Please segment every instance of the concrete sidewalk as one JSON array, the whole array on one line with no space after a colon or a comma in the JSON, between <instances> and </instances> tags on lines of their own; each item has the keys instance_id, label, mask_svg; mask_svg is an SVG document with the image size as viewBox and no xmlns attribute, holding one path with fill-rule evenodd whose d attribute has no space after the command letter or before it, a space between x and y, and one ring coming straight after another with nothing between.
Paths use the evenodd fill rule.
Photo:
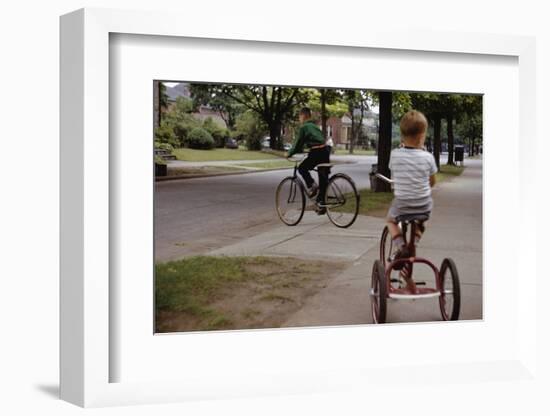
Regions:
<instances>
[{"instance_id":1,"label":"concrete sidewalk","mask_svg":"<svg viewBox=\"0 0 550 416\"><path fill-rule=\"evenodd\" d=\"M282 326L310 326L372 323L369 294L372 265L379 254L379 239L384 226L384 220L380 218L360 216L350 229L339 229L332 225L326 217L318 217L315 213L307 212L297 227L288 227L282 224L271 230L211 252L214 255L251 255L290 256L347 261L350 265L343 273L332 280L326 288L311 298L307 304ZM468 160L463 175L437 185L433 190L434 210L426 232L418 248L418 255L432 260L438 267L446 256L455 259L460 277L462 296L462 305L460 319L482 319L482 164L481 160ZM437 298L412 301L388 300L388 322L435 321L441 320ZM429 286L434 286L433 274L418 266L415 271L416 280L426 280Z\"/></svg>"}]
</instances>

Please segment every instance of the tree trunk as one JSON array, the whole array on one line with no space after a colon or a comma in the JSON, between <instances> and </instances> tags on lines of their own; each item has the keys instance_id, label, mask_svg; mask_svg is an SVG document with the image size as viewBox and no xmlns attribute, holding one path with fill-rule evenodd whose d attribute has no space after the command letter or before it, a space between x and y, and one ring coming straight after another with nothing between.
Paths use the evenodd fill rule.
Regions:
<instances>
[{"instance_id":1,"label":"tree trunk","mask_svg":"<svg viewBox=\"0 0 550 416\"><path fill-rule=\"evenodd\" d=\"M270 148L275 150L279 150L283 147L282 146L280 142L281 124L278 120L275 120L268 124L269 129L270 141Z\"/></svg>"},{"instance_id":2,"label":"tree trunk","mask_svg":"<svg viewBox=\"0 0 550 416\"><path fill-rule=\"evenodd\" d=\"M351 110L351 130L349 140L349 154L353 154L354 149L354 145L356 133L355 119L353 113L353 107Z\"/></svg>"},{"instance_id":3,"label":"tree trunk","mask_svg":"<svg viewBox=\"0 0 550 416\"><path fill-rule=\"evenodd\" d=\"M386 177L390 177L389 162L392 144L392 92L382 91L379 94L379 127L378 150L378 172ZM375 192L390 192L391 188L390 184L377 179Z\"/></svg>"},{"instance_id":4,"label":"tree trunk","mask_svg":"<svg viewBox=\"0 0 550 416\"><path fill-rule=\"evenodd\" d=\"M447 116L447 132L448 154L448 159L447 164L450 165L454 165L454 145L453 122L453 115L454 114L450 113Z\"/></svg>"},{"instance_id":5,"label":"tree trunk","mask_svg":"<svg viewBox=\"0 0 550 416\"><path fill-rule=\"evenodd\" d=\"M161 95L160 86L160 82L158 81L154 81L154 111L155 115L154 120L154 125L155 129L159 127L160 126L161 118L161 110L160 99Z\"/></svg>"},{"instance_id":6,"label":"tree trunk","mask_svg":"<svg viewBox=\"0 0 550 416\"><path fill-rule=\"evenodd\" d=\"M441 118L439 115L435 115L434 120L434 133L433 148L433 152L434 158L437 166L438 172L440 169L440 161L441 139Z\"/></svg>"}]
</instances>

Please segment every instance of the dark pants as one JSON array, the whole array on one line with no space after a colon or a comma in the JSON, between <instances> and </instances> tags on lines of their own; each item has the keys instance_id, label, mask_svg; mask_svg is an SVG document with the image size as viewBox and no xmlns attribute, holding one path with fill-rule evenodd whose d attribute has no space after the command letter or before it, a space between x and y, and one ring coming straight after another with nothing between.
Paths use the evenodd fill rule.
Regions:
<instances>
[{"instance_id":1,"label":"dark pants","mask_svg":"<svg viewBox=\"0 0 550 416\"><path fill-rule=\"evenodd\" d=\"M315 168L318 164L330 162L330 154L327 147L322 147L324 148L310 150L307 158L299 165L298 170L306 183L307 187L309 188L313 185L314 181L309 171ZM328 168L322 168L319 172L319 192L317 197L317 201L322 202L324 201L328 182L329 170Z\"/></svg>"}]
</instances>

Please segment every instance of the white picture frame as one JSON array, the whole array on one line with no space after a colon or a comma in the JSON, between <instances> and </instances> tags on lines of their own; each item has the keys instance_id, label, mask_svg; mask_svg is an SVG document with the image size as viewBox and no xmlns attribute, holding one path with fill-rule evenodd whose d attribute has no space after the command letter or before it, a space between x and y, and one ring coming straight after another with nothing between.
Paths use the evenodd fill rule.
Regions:
<instances>
[{"instance_id":1,"label":"white picture frame","mask_svg":"<svg viewBox=\"0 0 550 416\"><path fill-rule=\"evenodd\" d=\"M535 291L537 275L533 254L526 249L536 240L534 217L526 214L532 210L535 184L527 175L528 167L535 154L535 40L528 37L464 33L407 32L398 28L374 29L367 35L353 31L335 34L313 29L306 33L290 28L281 33L273 26L250 27L246 36L234 34L230 24L208 27L189 19L182 25L183 17L173 13L125 11L101 9L83 9L61 17L61 337L60 341L61 377L61 398L83 407L182 401L200 398L233 397L280 394L317 393L347 389L351 386L372 386L381 381L387 385L396 379L414 379L427 385L439 380L441 371L448 370L457 380L470 381L470 374L485 373L472 381L536 382L536 320L526 318L536 315ZM216 379L195 377L182 381L130 382L110 383L110 366L116 358L109 347L110 274L109 243L110 212L109 135L109 35L114 33L249 41L276 42L283 44L320 45L461 54L503 55L517 58L519 69L519 124L522 138L534 143L518 150L520 196L518 225L516 247L523 285L517 287L517 320L521 323L515 335L516 343L515 353L505 359L457 364L451 361L437 365L420 365L409 368L349 369L335 369L321 377L319 373L294 373L283 368L280 374L247 380L232 374L220 374Z\"/></svg>"}]
</instances>

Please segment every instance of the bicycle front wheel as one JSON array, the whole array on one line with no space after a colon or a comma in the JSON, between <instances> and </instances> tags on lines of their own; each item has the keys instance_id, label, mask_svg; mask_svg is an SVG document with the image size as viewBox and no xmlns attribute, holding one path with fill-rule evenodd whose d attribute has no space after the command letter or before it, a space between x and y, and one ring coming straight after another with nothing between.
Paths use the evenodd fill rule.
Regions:
<instances>
[{"instance_id":1,"label":"bicycle front wheel","mask_svg":"<svg viewBox=\"0 0 550 416\"><path fill-rule=\"evenodd\" d=\"M360 198L353 180L349 176L339 173L332 176L329 180L325 197L325 206L327 210L327 214L331 222L338 227L342 228L346 228L352 225L357 217L359 209Z\"/></svg>"},{"instance_id":2,"label":"bicycle front wheel","mask_svg":"<svg viewBox=\"0 0 550 416\"><path fill-rule=\"evenodd\" d=\"M276 208L278 215L282 222L290 226L298 225L304 214L306 201L303 186L297 178L291 177L285 177L278 186L276 192Z\"/></svg>"}]
</instances>

